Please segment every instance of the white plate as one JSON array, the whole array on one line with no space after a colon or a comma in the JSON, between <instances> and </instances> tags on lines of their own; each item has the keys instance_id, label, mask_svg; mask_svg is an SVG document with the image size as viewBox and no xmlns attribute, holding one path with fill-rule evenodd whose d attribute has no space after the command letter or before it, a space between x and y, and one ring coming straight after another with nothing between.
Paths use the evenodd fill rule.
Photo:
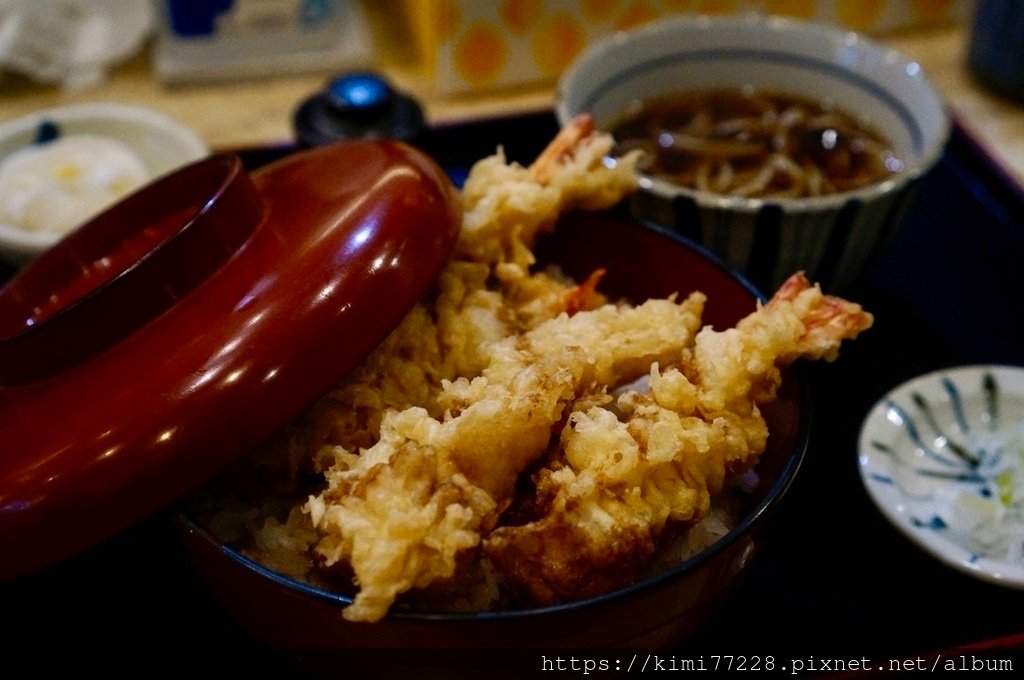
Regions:
<instances>
[{"instance_id":1,"label":"white plate","mask_svg":"<svg viewBox=\"0 0 1024 680\"><path fill-rule=\"evenodd\" d=\"M859 467L866 489L886 517L917 545L945 563L968 574L998 584L1024 589L1024 368L982 365L953 368L922 375L895 388L874 406L863 423L859 441Z\"/></svg>"}]
</instances>

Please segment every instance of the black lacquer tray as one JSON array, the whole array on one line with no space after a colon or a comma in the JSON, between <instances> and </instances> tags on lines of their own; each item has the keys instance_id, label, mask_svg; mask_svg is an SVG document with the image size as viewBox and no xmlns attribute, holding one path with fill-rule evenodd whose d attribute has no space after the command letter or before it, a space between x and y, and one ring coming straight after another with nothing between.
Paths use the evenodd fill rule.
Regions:
<instances>
[{"instance_id":1,"label":"black lacquer tray","mask_svg":"<svg viewBox=\"0 0 1024 680\"><path fill-rule=\"evenodd\" d=\"M944 566L909 543L874 509L858 477L856 444L861 423L871 406L892 387L914 376L941 368L974 363L1024 364L1024 196L985 157L958 126L945 153L915 197L901 230L847 295L876 314L875 328L844 348L840 362L809 367L814 406L811 451L776 523L776 535L757 557L749 577L701 632L673 652L681 658L716 655L795 657L908 658L993 639L1020 639L1024 626L1024 593L976 580ZM155 667L173 671L198 668L243 673L283 670L286 678L298 674L291 659L256 647L224 616L191 569L178 546L169 510L83 555L0 588L8 659L36 648L50 648L49 656L32 654L36 664L72 663L80 669L135 668L143 653ZM542 112L431 129L419 143L459 180L472 163L502 145L509 158L528 163L557 131L554 115ZM254 167L294 150L286 146L239 151L247 165ZM58 650L69 641L76 656L62 659Z\"/></svg>"}]
</instances>

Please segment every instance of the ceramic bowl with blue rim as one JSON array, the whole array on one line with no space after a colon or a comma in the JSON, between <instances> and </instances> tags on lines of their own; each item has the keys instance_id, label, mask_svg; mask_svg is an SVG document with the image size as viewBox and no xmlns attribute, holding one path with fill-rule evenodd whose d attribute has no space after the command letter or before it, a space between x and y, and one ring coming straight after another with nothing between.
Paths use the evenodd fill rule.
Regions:
<instances>
[{"instance_id":1,"label":"ceramic bowl with blue rim","mask_svg":"<svg viewBox=\"0 0 1024 680\"><path fill-rule=\"evenodd\" d=\"M978 365L946 369L920 376L895 388L873 407L862 426L859 443L860 474L872 500L893 525L923 549L950 566L981 579L1016 588L1024 588L1024 367Z\"/></svg>"},{"instance_id":2,"label":"ceramic bowl with blue rim","mask_svg":"<svg viewBox=\"0 0 1024 680\"><path fill-rule=\"evenodd\" d=\"M674 17L616 35L587 49L561 77L556 94L556 113L562 123L583 112L592 113L598 128L609 129L644 102L697 92L730 88L778 92L814 101L850 114L883 136L901 162L903 170L862 188L799 198L757 198L689 188L647 174L641 178L641 190L634 198L633 209L640 217L675 228L713 250L763 289L772 289L798 269L832 290L847 288L896 228L917 182L937 162L949 137L950 123L945 104L916 63L853 32L811 22L755 15L734 18Z\"/></svg>"}]
</instances>

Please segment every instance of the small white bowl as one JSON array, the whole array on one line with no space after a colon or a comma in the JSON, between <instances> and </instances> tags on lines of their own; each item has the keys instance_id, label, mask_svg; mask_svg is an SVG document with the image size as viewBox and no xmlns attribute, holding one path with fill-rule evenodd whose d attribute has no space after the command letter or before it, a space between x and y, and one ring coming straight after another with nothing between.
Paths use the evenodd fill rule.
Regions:
<instances>
[{"instance_id":1,"label":"small white bowl","mask_svg":"<svg viewBox=\"0 0 1024 680\"><path fill-rule=\"evenodd\" d=\"M938 160L949 136L950 122L943 101L925 77L919 65L855 33L814 23L753 15L736 18L682 17L669 19L614 36L586 51L563 75L556 91L556 113L562 124L581 112L591 112L599 128L608 129L639 101L690 91L744 87L774 90L814 100L830 99L837 109L853 114L884 134L905 163L905 170L889 179L856 191L813 198L783 199L736 198L685 188L651 177L644 177L632 207L639 216L674 228L709 247L760 286L773 288L798 269L832 288L841 288L852 282L900 218L915 181Z\"/></svg>"},{"instance_id":2,"label":"small white bowl","mask_svg":"<svg viewBox=\"0 0 1024 680\"><path fill-rule=\"evenodd\" d=\"M895 388L873 407L862 426L859 442L859 471L870 496L890 522L920 547L948 565L980 579L1024 590L1024 367L978 365L941 370L918 377Z\"/></svg>"},{"instance_id":3,"label":"small white bowl","mask_svg":"<svg viewBox=\"0 0 1024 680\"><path fill-rule=\"evenodd\" d=\"M110 103L97 103L46 109L0 124L0 164L9 155L34 144L40 125L47 121L55 123L62 135L85 134L108 138L127 146L142 162L148 173L150 181L182 166L209 155L209 149L196 132L164 114L144 108ZM0 221L0 257L13 265L21 265L55 244L64 235L54 232L28 231Z\"/></svg>"}]
</instances>

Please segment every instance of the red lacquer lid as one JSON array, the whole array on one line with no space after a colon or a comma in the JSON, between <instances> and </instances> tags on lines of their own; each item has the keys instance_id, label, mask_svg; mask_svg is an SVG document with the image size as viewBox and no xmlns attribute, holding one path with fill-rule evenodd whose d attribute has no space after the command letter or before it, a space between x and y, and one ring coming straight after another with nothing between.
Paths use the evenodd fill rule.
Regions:
<instances>
[{"instance_id":1,"label":"red lacquer lid","mask_svg":"<svg viewBox=\"0 0 1024 680\"><path fill-rule=\"evenodd\" d=\"M278 430L333 385L381 341L423 294L454 247L461 217L457 193L441 169L421 153L398 142L361 140L296 154L249 176L234 156L213 156L155 182L102 214L23 269L0 292L0 578L9 579L68 557L114 534L173 501Z\"/></svg>"}]
</instances>

